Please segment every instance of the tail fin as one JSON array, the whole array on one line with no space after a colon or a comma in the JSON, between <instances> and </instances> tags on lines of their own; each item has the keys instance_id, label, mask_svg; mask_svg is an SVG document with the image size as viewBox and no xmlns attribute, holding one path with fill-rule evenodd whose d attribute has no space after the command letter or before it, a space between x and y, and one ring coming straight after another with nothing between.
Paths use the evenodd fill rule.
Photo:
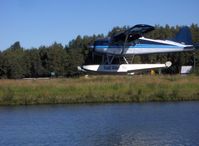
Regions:
<instances>
[{"instance_id":1,"label":"tail fin","mask_svg":"<svg viewBox=\"0 0 199 146\"><path fill-rule=\"evenodd\" d=\"M182 27L181 27L178 33L177 33L175 38L173 38L173 42L174 41L188 45L193 45L192 39L192 35L189 28L190 27L184 26Z\"/></svg>"}]
</instances>

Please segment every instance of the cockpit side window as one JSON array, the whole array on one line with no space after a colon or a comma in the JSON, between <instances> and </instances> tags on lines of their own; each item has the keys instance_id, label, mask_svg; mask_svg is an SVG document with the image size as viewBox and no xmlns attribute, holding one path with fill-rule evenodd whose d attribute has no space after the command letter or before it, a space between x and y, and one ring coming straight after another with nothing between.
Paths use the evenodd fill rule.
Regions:
<instances>
[{"instance_id":1,"label":"cockpit side window","mask_svg":"<svg viewBox=\"0 0 199 146\"><path fill-rule=\"evenodd\" d=\"M124 44L124 42L120 40L116 41L111 41L110 45L115 45L120 46Z\"/></svg>"},{"instance_id":2,"label":"cockpit side window","mask_svg":"<svg viewBox=\"0 0 199 146\"><path fill-rule=\"evenodd\" d=\"M131 42L136 40L142 36L139 34L129 34L128 38L128 42Z\"/></svg>"}]
</instances>

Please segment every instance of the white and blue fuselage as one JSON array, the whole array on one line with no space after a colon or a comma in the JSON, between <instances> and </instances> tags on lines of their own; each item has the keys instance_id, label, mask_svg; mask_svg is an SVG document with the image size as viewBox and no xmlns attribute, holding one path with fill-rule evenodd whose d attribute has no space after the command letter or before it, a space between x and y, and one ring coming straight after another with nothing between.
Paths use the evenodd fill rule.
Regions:
<instances>
[{"instance_id":1,"label":"white and blue fuselage","mask_svg":"<svg viewBox=\"0 0 199 146\"><path fill-rule=\"evenodd\" d=\"M192 45L185 45L185 44L172 41L168 40L157 40L141 37L135 41L131 42L127 42L126 44L110 44L107 40L103 42L101 39L101 43L96 43L93 47L94 51L98 53L110 54L115 55L134 55L147 54L160 53L175 52L192 51L194 50L194 46Z\"/></svg>"}]
</instances>

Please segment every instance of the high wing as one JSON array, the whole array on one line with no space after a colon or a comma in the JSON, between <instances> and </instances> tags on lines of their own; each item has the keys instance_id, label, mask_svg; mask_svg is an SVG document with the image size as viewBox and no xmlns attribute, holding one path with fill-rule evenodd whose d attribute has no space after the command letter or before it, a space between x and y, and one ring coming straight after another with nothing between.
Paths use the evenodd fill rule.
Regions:
<instances>
[{"instance_id":1,"label":"high wing","mask_svg":"<svg viewBox=\"0 0 199 146\"><path fill-rule=\"evenodd\" d=\"M140 24L136 25L125 31L121 33L117 34L111 38L111 41L114 42L125 42L126 40L131 41L135 40L143 36L143 34L144 34L151 31L155 29L154 27L149 25L143 24Z\"/></svg>"}]
</instances>

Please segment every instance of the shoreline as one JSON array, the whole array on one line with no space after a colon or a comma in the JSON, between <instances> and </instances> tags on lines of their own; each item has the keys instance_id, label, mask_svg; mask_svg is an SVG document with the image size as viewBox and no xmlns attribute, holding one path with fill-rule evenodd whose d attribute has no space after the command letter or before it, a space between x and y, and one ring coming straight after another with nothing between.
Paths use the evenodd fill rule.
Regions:
<instances>
[{"instance_id":1,"label":"shoreline","mask_svg":"<svg viewBox=\"0 0 199 146\"><path fill-rule=\"evenodd\" d=\"M151 101L135 102L100 102L96 103L98 102L93 102L71 103L48 103L32 104L0 104L0 108L3 107L10 107L27 106L55 106L53 105L62 106L78 106L78 105L82 106L86 105L85 106L89 105L91 106L100 105L98 106L103 105L107 105L112 104L110 105L115 104L115 105L120 104L142 104L140 105L147 104L154 104L152 103L157 104L155 103L160 104L166 103L170 104L174 103L173 104L193 102L199 102L199 100L182 100L180 101L176 100L174 101Z\"/></svg>"},{"instance_id":2,"label":"shoreline","mask_svg":"<svg viewBox=\"0 0 199 146\"><path fill-rule=\"evenodd\" d=\"M52 104L69 104L92 103L133 103L156 102L198 101L199 101L199 77L195 75L182 76L178 75L171 75L167 76L159 75L155 76L145 75L137 75L133 76L95 76L83 77L71 79L66 78L60 79L38 80L8 80L4 79L0 80L0 106L7 105L29 105Z\"/></svg>"}]
</instances>

